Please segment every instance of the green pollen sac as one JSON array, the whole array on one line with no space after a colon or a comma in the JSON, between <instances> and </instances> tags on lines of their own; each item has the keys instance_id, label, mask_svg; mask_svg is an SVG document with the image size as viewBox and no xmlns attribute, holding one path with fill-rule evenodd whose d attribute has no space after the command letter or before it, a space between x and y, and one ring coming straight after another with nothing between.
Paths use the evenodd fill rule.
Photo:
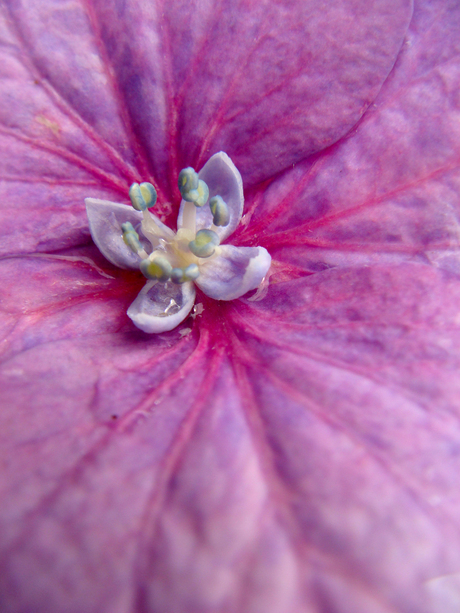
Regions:
<instances>
[{"instance_id":1,"label":"green pollen sac","mask_svg":"<svg viewBox=\"0 0 460 613\"><path fill-rule=\"evenodd\" d=\"M189 248L192 253L196 256L202 258L210 257L214 252L216 247L220 242L219 238L217 234L211 230L205 229L197 231L195 239L189 243Z\"/></svg>"},{"instance_id":2,"label":"green pollen sac","mask_svg":"<svg viewBox=\"0 0 460 613\"><path fill-rule=\"evenodd\" d=\"M140 262L140 269L142 273L146 278L151 280L166 281L171 277L172 267L169 261L164 257L160 256L156 256L153 260L145 259Z\"/></svg>"},{"instance_id":3,"label":"green pollen sac","mask_svg":"<svg viewBox=\"0 0 460 613\"><path fill-rule=\"evenodd\" d=\"M203 181L198 179L198 175L193 168L189 167L182 170L179 175L178 182L178 186L182 197L185 201L194 203L198 207L202 207L208 201L209 195L209 190L207 184Z\"/></svg>"},{"instance_id":4,"label":"green pollen sac","mask_svg":"<svg viewBox=\"0 0 460 613\"><path fill-rule=\"evenodd\" d=\"M210 209L213 216L213 222L215 226L226 226L229 224L230 218L229 208L221 196L218 195L211 198L209 202Z\"/></svg>"},{"instance_id":5,"label":"green pollen sac","mask_svg":"<svg viewBox=\"0 0 460 613\"><path fill-rule=\"evenodd\" d=\"M199 183L198 175L193 168L189 167L184 169L179 173L178 182L178 186L182 196L186 200L187 200L184 195L185 194L198 188L198 181Z\"/></svg>"},{"instance_id":6,"label":"green pollen sac","mask_svg":"<svg viewBox=\"0 0 460 613\"><path fill-rule=\"evenodd\" d=\"M130 222L121 223L121 227L123 232L123 240L128 247L135 253L138 254L138 252L143 250L143 247L140 242L139 236Z\"/></svg>"},{"instance_id":7,"label":"green pollen sac","mask_svg":"<svg viewBox=\"0 0 460 613\"><path fill-rule=\"evenodd\" d=\"M140 184L136 183L132 184L129 190L129 195L132 205L135 210L142 211L146 210L147 208L151 208L155 205L157 198L157 193L154 187L151 183L145 182Z\"/></svg>"},{"instance_id":8,"label":"green pollen sac","mask_svg":"<svg viewBox=\"0 0 460 613\"><path fill-rule=\"evenodd\" d=\"M195 280L199 275L199 267L195 264L191 264L184 269L176 268L172 269L171 274L171 279L174 283L179 284Z\"/></svg>"}]
</instances>

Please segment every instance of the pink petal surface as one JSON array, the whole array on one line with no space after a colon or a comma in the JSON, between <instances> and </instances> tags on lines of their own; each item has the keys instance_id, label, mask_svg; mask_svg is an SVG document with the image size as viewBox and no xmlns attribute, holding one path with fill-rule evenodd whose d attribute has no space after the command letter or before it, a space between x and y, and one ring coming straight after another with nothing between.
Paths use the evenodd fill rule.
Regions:
<instances>
[{"instance_id":1,"label":"pink petal surface","mask_svg":"<svg viewBox=\"0 0 460 613\"><path fill-rule=\"evenodd\" d=\"M460 208L460 128L459 93L460 73L458 36L460 16L457 7L451 11L448 3L438 3L437 11L431 6L416 13L397 63L383 89L359 125L359 129L317 158L298 165L254 200L248 211L248 234L268 234L264 246L271 250L281 250L277 255L309 270L346 263L362 264L385 260L391 262L420 257L451 270L459 271L458 251L460 236L458 217Z\"/></svg>"},{"instance_id":2,"label":"pink petal surface","mask_svg":"<svg viewBox=\"0 0 460 613\"><path fill-rule=\"evenodd\" d=\"M5 613L166 613L325 613L452 613L460 602L457 582L460 570L459 408L458 154L458 5L442 1L419 4L393 71L378 93L401 44L411 7L401 2L359 3L295 4L285 13L282 4L186 6L139 3L8 3L2 27L2 130L2 250L29 255L0 260L1 357L0 376L0 603ZM167 206L180 165L202 161L225 144L248 184L267 178L248 192L239 245L265 245L276 259L267 296L261 302L239 301L223 304L198 296L205 311L171 332L150 337L134 329L125 311L144 284L140 274L112 268L88 242L83 196L121 200L131 180L154 178L161 193L163 218L174 219L180 199ZM278 119L301 100L309 105L313 119L324 115L324 125L297 124L306 114L301 104L289 124ZM353 90L349 98L335 68L341 66ZM346 57L364 57L356 79ZM325 80L334 84L329 94L312 99ZM308 29L322 14L329 30ZM299 65L285 67L284 54L298 58ZM341 137L364 115L355 128L335 145L317 153ZM270 176L293 162L297 165L274 179ZM60 250L53 258L33 252ZM302 146L295 148L294 132L301 134ZM206 99L197 117L194 104Z\"/></svg>"},{"instance_id":3,"label":"pink petal surface","mask_svg":"<svg viewBox=\"0 0 460 613\"><path fill-rule=\"evenodd\" d=\"M42 2L29 0L7 2L2 10L0 33L3 41L1 61L2 91L0 98L0 147L13 153L0 166L4 189L0 195L9 238L2 250L43 251L80 243L85 230L85 214L79 204L86 195L118 202L133 180L152 180L159 188L164 216L171 212L165 201L177 198L176 187L179 168L192 164L200 168L213 153L224 148L242 170L245 184L267 177L338 139L356 122L373 99L393 65L410 17L410 0L386 0L369 7L367 2L346 0L334 3L296 2L287 10L283 2L245 3L222 2L215 6L204 3L168 3L165 7L147 2L80 2L65 4L59 0ZM11 223L10 206L16 207L21 233ZM51 215L37 215L46 207Z\"/></svg>"}]
</instances>

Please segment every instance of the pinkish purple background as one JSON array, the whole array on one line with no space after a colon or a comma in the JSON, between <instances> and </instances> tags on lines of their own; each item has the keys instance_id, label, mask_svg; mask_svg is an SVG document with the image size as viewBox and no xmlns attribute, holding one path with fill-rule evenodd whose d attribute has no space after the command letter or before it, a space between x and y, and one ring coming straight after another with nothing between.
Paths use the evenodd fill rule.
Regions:
<instances>
[{"instance_id":1,"label":"pinkish purple background","mask_svg":"<svg viewBox=\"0 0 460 613\"><path fill-rule=\"evenodd\" d=\"M0 8L0 276L0 609L2 613L454 613L460 610L460 224L460 4L453 0L307 0L168 0L4 0ZM217 151L226 150L244 176L246 211L232 244L265 246L273 257L271 284L264 300L218 303L198 294L205 311L171 332L152 337L135 329L125 312L143 284L140 274L116 269L101 257L90 238L83 200L86 195L125 203L130 182L149 179L159 190L158 214L174 228L180 197L176 185L179 169L190 164L198 169Z\"/></svg>"}]
</instances>

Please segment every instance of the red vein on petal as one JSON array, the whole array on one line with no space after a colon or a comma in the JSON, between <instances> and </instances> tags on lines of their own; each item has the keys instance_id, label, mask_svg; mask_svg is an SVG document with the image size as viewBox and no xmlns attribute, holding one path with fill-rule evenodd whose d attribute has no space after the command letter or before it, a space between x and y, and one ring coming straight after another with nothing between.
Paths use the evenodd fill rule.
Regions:
<instances>
[{"instance_id":1,"label":"red vein on petal","mask_svg":"<svg viewBox=\"0 0 460 613\"><path fill-rule=\"evenodd\" d=\"M75 108L70 105L48 81L41 77L40 82L50 98L63 113L77 126L83 131L98 148L106 154L108 158L114 165L124 176L129 183L136 181L140 182L142 178L137 169L123 159L119 152L111 145L101 137L101 135L76 112Z\"/></svg>"},{"instance_id":2,"label":"red vein on petal","mask_svg":"<svg viewBox=\"0 0 460 613\"><path fill-rule=\"evenodd\" d=\"M273 242L276 246L291 245L290 239L294 234L297 238L302 231L311 231L316 228L321 228L332 224L338 220L346 219L363 210L367 210L383 203L391 198L399 195L411 189L418 187L431 180L436 179L456 169L460 166L460 157L449 165L441 167L418 179L407 183L385 193L380 196L371 198L363 203L346 209L333 214L309 221L288 230L273 231L266 240L269 244Z\"/></svg>"},{"instance_id":3,"label":"red vein on petal","mask_svg":"<svg viewBox=\"0 0 460 613\"><path fill-rule=\"evenodd\" d=\"M176 372L166 378L159 387L159 392L156 390L148 396L148 401L144 400L141 404L127 412L127 414L115 424L111 422L104 425L95 424L101 432L101 436L92 447L79 458L74 466L67 470L59 477L59 481L55 487L43 497L35 507L27 513L23 520L23 528L20 535L14 539L7 549L3 551L3 559L8 558L10 553L22 542L27 541L30 537L30 524L34 521L34 517L40 509L46 510L59 496L69 484L74 484L82 473L87 469L88 465L95 466L94 461L98 454L109 446L115 433L122 434L132 427L139 418L146 415L146 401L150 409L158 393L166 391L182 376L183 377L194 365L196 359L195 352L201 354L207 350L208 337L205 335L193 352ZM176 350L189 341L186 337L178 342L172 350Z\"/></svg>"},{"instance_id":4,"label":"red vein on petal","mask_svg":"<svg viewBox=\"0 0 460 613\"><path fill-rule=\"evenodd\" d=\"M100 150L104 152L110 160L125 176L129 183L133 182L133 178L137 177L135 169L124 160L116 149L106 142L70 104L61 95L44 76L33 59L31 51L10 11L8 17L9 24L15 35L21 44L22 55L18 60L31 75L32 80L38 81L40 85L52 102L72 121L74 125L81 129ZM106 71L106 76L113 86L110 71Z\"/></svg>"},{"instance_id":5,"label":"red vein on petal","mask_svg":"<svg viewBox=\"0 0 460 613\"><path fill-rule=\"evenodd\" d=\"M164 2L158 5L157 13L162 16L159 19L159 31L164 49L164 55L162 65L162 70L164 79L165 103L167 115L166 125L168 126L167 131L167 147L169 155L168 166L168 177L170 194L175 194L177 189L178 171L178 121L179 109L174 97L172 58L172 49L169 31L169 25L165 19Z\"/></svg>"},{"instance_id":6,"label":"red vein on petal","mask_svg":"<svg viewBox=\"0 0 460 613\"><path fill-rule=\"evenodd\" d=\"M356 365L345 362L332 356L291 345L278 340L271 332L273 324L266 329L260 329L244 320L234 315L234 319L243 324L245 329L250 331L252 335L260 341L265 343L267 342L287 353L293 353L309 360L314 363L319 363L351 374L367 380L376 385L392 390L400 396L419 407L425 411L429 411L430 406L421 402L421 399L416 396L407 389L397 384L391 383L384 379L380 379L376 373ZM281 337L280 331L282 327L278 322L277 333ZM454 410L448 412L456 417L458 417ZM439 411L439 407L436 407L432 410Z\"/></svg>"},{"instance_id":7,"label":"red vein on petal","mask_svg":"<svg viewBox=\"0 0 460 613\"><path fill-rule=\"evenodd\" d=\"M235 376L241 390L242 404L248 426L251 433L258 456L261 460L261 470L265 477L269 488L271 501L276 510L276 514L279 523L283 528L289 539L293 551L297 553L298 558L308 561L338 575L348 584L354 582L362 592L370 592L372 588L365 583L359 568L354 573L348 559L338 559L335 553L326 552L317 545L304 539L304 532L296 515L294 504L289 504L284 501L295 501L298 497L298 492L289 487L276 468L275 455L265 433L265 426L261 408L256 401L254 390L250 383L250 378L246 368L253 368L256 362L240 341L235 338L236 347L233 353L238 357L234 365ZM361 441L330 418L326 418L322 411L315 410L315 414L323 421L334 428L338 428L353 442L354 446L362 446ZM273 375L272 371L258 365L258 369L272 381L274 386L282 389L292 398L291 387L286 388L283 381ZM301 400L300 404L305 405L305 397L301 394L297 394ZM389 611L396 611L391 605ZM375 456L367 451L368 455ZM390 603L384 603L386 607Z\"/></svg>"},{"instance_id":8,"label":"red vein on petal","mask_svg":"<svg viewBox=\"0 0 460 613\"><path fill-rule=\"evenodd\" d=\"M120 179L114 175L99 168L92 163L69 151L55 145L47 144L5 128L0 128L0 133L29 145L33 149L44 151L51 153L75 166L82 168L95 177L102 180L105 186L109 187L118 191L125 195L129 186L127 182Z\"/></svg>"},{"instance_id":9,"label":"red vein on petal","mask_svg":"<svg viewBox=\"0 0 460 613\"><path fill-rule=\"evenodd\" d=\"M94 10L93 3L89 0L81 0L84 6L94 33L94 40L100 54L101 61L105 69L106 76L110 84L115 97L117 101L121 119L126 131L130 143L138 164L140 175L144 180L148 178L155 186L159 195L163 195L160 187L154 183L154 179L151 175L149 168L148 157L143 146L137 137L133 128L131 117L118 84L110 67L110 59L100 33L99 20Z\"/></svg>"}]
</instances>

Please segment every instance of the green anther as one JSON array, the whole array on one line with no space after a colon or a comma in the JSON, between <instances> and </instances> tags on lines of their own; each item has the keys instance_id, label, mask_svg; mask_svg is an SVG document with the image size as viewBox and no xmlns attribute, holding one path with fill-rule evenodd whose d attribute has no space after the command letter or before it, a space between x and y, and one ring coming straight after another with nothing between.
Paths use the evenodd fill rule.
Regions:
<instances>
[{"instance_id":1,"label":"green anther","mask_svg":"<svg viewBox=\"0 0 460 613\"><path fill-rule=\"evenodd\" d=\"M193 168L189 167L184 169L179 173L178 182L178 186L182 196L186 201L184 194L197 189L199 180L198 175Z\"/></svg>"},{"instance_id":2,"label":"green anther","mask_svg":"<svg viewBox=\"0 0 460 613\"><path fill-rule=\"evenodd\" d=\"M194 203L198 207L202 207L207 202L209 195L209 190L207 184L203 181L198 179L198 175L193 168L189 167L182 170L179 175L178 182L178 186L182 197L185 201Z\"/></svg>"},{"instance_id":3,"label":"green anther","mask_svg":"<svg viewBox=\"0 0 460 613\"><path fill-rule=\"evenodd\" d=\"M160 256L156 256L153 260L147 259L140 261L140 269L142 273L146 278L151 280L155 279L161 281L166 281L171 277L172 267L169 261L164 257Z\"/></svg>"},{"instance_id":4,"label":"green anther","mask_svg":"<svg viewBox=\"0 0 460 613\"><path fill-rule=\"evenodd\" d=\"M196 207L201 207L205 205L208 200L209 196L209 190L207 185L204 181L200 180L199 181L197 190L192 191L194 192L189 192L189 196Z\"/></svg>"},{"instance_id":5,"label":"green anther","mask_svg":"<svg viewBox=\"0 0 460 613\"><path fill-rule=\"evenodd\" d=\"M171 272L171 281L176 284L180 284L185 282L186 280L184 274L184 269L178 268L173 268Z\"/></svg>"},{"instance_id":6,"label":"green anther","mask_svg":"<svg viewBox=\"0 0 460 613\"><path fill-rule=\"evenodd\" d=\"M216 247L220 241L218 235L214 232L210 230L206 229L202 229L197 232L195 239L189 243L189 248L192 253L196 256L202 258L210 257L214 252Z\"/></svg>"},{"instance_id":7,"label":"green anther","mask_svg":"<svg viewBox=\"0 0 460 613\"><path fill-rule=\"evenodd\" d=\"M200 274L200 272L197 264L193 263L192 263L184 270L187 280L194 280L198 278Z\"/></svg>"},{"instance_id":8,"label":"green anther","mask_svg":"<svg viewBox=\"0 0 460 613\"><path fill-rule=\"evenodd\" d=\"M132 205L135 210L142 211L155 205L157 198L157 194L153 185L147 182L144 182L139 185L138 183L133 183L129 190L129 195Z\"/></svg>"},{"instance_id":9,"label":"green anther","mask_svg":"<svg viewBox=\"0 0 460 613\"><path fill-rule=\"evenodd\" d=\"M138 254L139 251L143 250L143 247L140 242L139 236L130 222L124 222L121 226L123 233L123 239L125 243L134 253Z\"/></svg>"},{"instance_id":10,"label":"green anther","mask_svg":"<svg viewBox=\"0 0 460 613\"><path fill-rule=\"evenodd\" d=\"M200 274L198 266L195 264L191 264L184 269L180 268L173 268L171 272L171 279L174 283L179 284L195 280Z\"/></svg>"},{"instance_id":11,"label":"green anther","mask_svg":"<svg viewBox=\"0 0 460 613\"><path fill-rule=\"evenodd\" d=\"M209 202L210 209L213 216L213 222L215 226L226 226L229 224L230 218L229 208L221 196L218 195L211 198Z\"/></svg>"}]
</instances>

